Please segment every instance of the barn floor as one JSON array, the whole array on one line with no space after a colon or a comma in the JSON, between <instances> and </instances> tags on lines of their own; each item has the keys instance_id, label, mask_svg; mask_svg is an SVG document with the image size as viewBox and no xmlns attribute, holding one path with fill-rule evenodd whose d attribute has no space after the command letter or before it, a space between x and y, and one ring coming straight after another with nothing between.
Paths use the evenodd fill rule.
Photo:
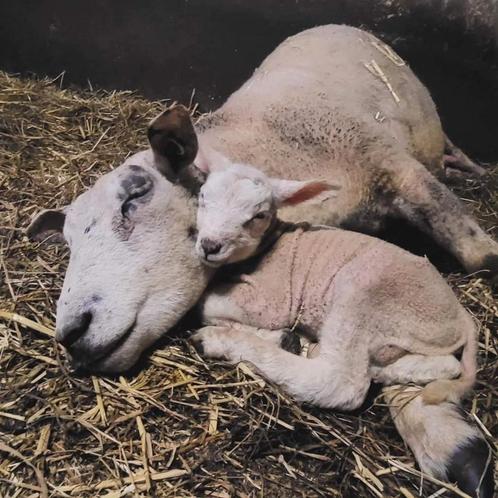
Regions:
<instances>
[{"instance_id":1,"label":"barn floor","mask_svg":"<svg viewBox=\"0 0 498 498\"><path fill-rule=\"evenodd\" d=\"M27 242L22 230L39 208L64 205L131 152L146 146L145 125L165 103L149 102L130 93L107 93L60 90L57 82L21 79L0 73L0 260L2 280L0 290L0 497L109 497L137 496L290 497L341 496L347 497L454 496L447 486L420 475L408 450L404 447L380 398L374 396L365 411L355 414L340 414L299 405L244 366L235 368L219 362L205 362L190 346L181 330L155 350L134 373L121 377L78 377L67 370L61 350L53 340L55 306L68 256L65 246L44 246ZM462 302L481 322L479 379L474 397L464 405L469 417L478 423L495 449L498 432L498 310L496 297L484 281L454 273L446 277ZM470 180L457 187L459 195L487 228L498 235L498 167L494 167L484 185Z\"/></svg>"}]
</instances>

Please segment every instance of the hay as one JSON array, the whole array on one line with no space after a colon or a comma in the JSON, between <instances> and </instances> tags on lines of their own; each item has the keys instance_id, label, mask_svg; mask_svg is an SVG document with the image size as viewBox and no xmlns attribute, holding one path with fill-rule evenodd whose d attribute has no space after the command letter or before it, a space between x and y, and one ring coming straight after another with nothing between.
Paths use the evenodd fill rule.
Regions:
<instances>
[{"instance_id":1,"label":"hay","mask_svg":"<svg viewBox=\"0 0 498 498\"><path fill-rule=\"evenodd\" d=\"M150 103L129 92L112 93L60 90L55 82L21 79L0 73L0 212L2 284L0 298L0 432L0 496L74 496L83 497L158 496L271 497L286 496L428 496L445 487L422 477L414 468L413 459L397 435L387 411L378 400L360 414L340 414L297 405L277 389L262 380L246 366L234 367L201 359L181 336L165 341L137 372L126 377L78 377L67 374L60 349L53 340L55 306L67 260L67 248L32 244L23 237L23 228L38 208L64 205L130 153L146 145L145 124L165 103ZM482 322L479 380L474 398L464 406L493 440L498 433L497 343L498 309L490 289L482 280L453 275L449 280L465 305ZM496 230L498 201L490 196L498 181L498 169L493 170L494 188L468 183L462 193L483 224Z\"/></svg>"}]
</instances>

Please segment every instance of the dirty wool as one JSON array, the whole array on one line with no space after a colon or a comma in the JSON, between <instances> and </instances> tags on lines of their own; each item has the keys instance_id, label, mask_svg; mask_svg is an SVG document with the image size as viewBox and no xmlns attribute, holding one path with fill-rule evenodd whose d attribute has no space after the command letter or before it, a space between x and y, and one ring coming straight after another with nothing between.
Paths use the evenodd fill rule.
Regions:
<instances>
[{"instance_id":1,"label":"dirty wool","mask_svg":"<svg viewBox=\"0 0 498 498\"><path fill-rule=\"evenodd\" d=\"M147 146L145 124L170 102L150 102L130 92L103 92L61 89L61 81L25 79L0 72L0 497L167 497L317 497L321 496L368 497L466 496L449 485L419 474L411 455L398 436L385 406L374 387L366 407L356 413L336 413L298 404L245 365L235 367L201 358L188 342L189 323L182 324L125 377L80 376L70 371L60 347L54 341L55 306L68 259L66 246L30 244L23 233L28 221L41 208L64 206L131 153ZM456 273L445 276L463 304L480 322L478 382L473 397L463 404L467 415L477 423L496 452L498 429L498 297L483 279ZM498 235L498 166L488 165L489 174L485 181L461 181L454 189L485 228Z\"/></svg>"}]
</instances>

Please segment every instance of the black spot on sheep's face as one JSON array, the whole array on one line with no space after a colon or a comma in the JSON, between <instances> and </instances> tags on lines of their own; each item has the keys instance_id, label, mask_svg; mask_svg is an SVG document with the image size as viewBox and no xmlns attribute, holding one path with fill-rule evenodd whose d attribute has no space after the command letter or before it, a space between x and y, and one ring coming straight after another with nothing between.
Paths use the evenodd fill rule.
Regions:
<instances>
[{"instance_id":1,"label":"black spot on sheep's face","mask_svg":"<svg viewBox=\"0 0 498 498\"><path fill-rule=\"evenodd\" d=\"M127 240L134 228L135 224L139 221L137 216L140 209L152 200L154 186L154 182L151 176L145 169L140 166L134 165L129 166L130 173L122 178L120 182L120 188L117 195L117 199L120 204L119 210L117 210L112 223L114 232L119 236L120 240Z\"/></svg>"}]
</instances>

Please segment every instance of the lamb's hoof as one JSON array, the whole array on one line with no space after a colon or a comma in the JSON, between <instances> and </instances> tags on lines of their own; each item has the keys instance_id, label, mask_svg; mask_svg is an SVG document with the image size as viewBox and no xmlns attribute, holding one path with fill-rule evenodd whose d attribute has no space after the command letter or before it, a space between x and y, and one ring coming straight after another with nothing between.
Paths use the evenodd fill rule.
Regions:
<instances>
[{"instance_id":1,"label":"lamb's hoof","mask_svg":"<svg viewBox=\"0 0 498 498\"><path fill-rule=\"evenodd\" d=\"M494 487L493 472L494 464L491 451L484 439L476 438L471 440L465 445L457 449L451 458L447 467L448 471L448 480L456 483L461 490L473 497L480 498L492 498L494 494Z\"/></svg>"},{"instance_id":2,"label":"lamb's hoof","mask_svg":"<svg viewBox=\"0 0 498 498\"><path fill-rule=\"evenodd\" d=\"M301 354L301 343L298 334L293 331L287 328L283 333L281 337L280 343L280 347L284 350L297 355Z\"/></svg>"},{"instance_id":3,"label":"lamb's hoof","mask_svg":"<svg viewBox=\"0 0 498 498\"><path fill-rule=\"evenodd\" d=\"M203 342L201 336L194 334L194 335L190 337L190 341L195 349L198 353L199 355L203 356L205 352L204 349Z\"/></svg>"},{"instance_id":4,"label":"lamb's hoof","mask_svg":"<svg viewBox=\"0 0 498 498\"><path fill-rule=\"evenodd\" d=\"M193 345L202 356L209 358L226 358L228 349L228 344L227 329L223 327L213 326L207 326L202 328L192 335L190 339Z\"/></svg>"}]
</instances>

